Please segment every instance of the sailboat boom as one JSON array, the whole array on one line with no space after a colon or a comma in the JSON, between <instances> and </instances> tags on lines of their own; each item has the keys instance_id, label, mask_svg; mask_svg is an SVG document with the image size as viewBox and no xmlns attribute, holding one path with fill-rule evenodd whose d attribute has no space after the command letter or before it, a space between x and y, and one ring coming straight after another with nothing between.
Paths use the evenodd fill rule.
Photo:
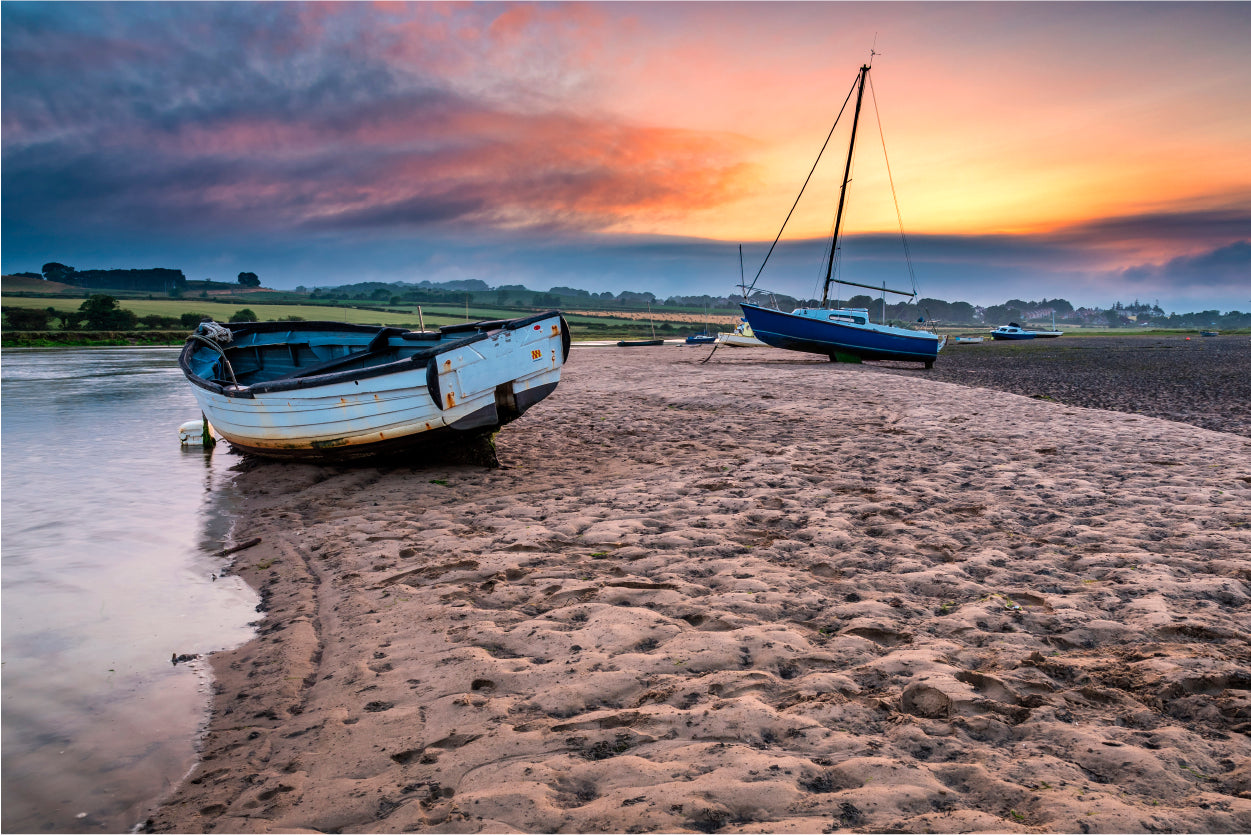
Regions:
<instances>
[{"instance_id":1,"label":"sailboat boom","mask_svg":"<svg viewBox=\"0 0 1251 835\"><path fill-rule=\"evenodd\" d=\"M840 279L831 279L831 283L858 287L880 291L888 292L904 296L914 296L917 294L912 291L901 291L881 286L865 284L847 281Z\"/></svg>"}]
</instances>

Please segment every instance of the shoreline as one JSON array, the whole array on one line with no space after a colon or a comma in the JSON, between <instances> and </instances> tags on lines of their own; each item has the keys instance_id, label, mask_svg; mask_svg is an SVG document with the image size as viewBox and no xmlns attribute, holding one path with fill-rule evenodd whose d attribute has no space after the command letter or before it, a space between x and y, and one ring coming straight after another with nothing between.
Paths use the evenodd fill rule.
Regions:
<instances>
[{"instance_id":1,"label":"shoreline","mask_svg":"<svg viewBox=\"0 0 1251 835\"><path fill-rule=\"evenodd\" d=\"M238 521L238 539L262 538L232 569L260 591L266 614L254 642L209 659L217 680L200 766L153 815L145 831L1006 831L1244 831L1251 828L1251 635L1239 617L1251 600L1251 440L1139 415L1104 412L800 355L741 348L700 366L704 351L577 351L555 395L497 436L503 470L250 464L239 480L250 513Z\"/></svg>"}]
</instances>

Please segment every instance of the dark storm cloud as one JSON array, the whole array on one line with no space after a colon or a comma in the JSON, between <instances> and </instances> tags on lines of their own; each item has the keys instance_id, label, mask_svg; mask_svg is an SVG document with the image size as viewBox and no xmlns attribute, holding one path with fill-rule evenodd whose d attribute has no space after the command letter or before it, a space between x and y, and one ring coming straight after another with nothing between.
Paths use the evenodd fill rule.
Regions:
<instances>
[{"instance_id":1,"label":"dark storm cloud","mask_svg":"<svg viewBox=\"0 0 1251 835\"><path fill-rule=\"evenodd\" d=\"M436 37L404 45L404 61L394 62L397 38L368 8L352 5L155 3L3 6L5 238L59 226L149 236L269 231L415 230L437 224L480 236L492 229L526 228L540 234L605 228L630 211L720 200L741 169L726 149L733 140L683 131L629 126L551 110L522 111L508 103L456 91L422 60L437 65L441 50ZM321 20L333 7L333 26Z\"/></svg>"},{"instance_id":2,"label":"dark storm cloud","mask_svg":"<svg viewBox=\"0 0 1251 835\"><path fill-rule=\"evenodd\" d=\"M1135 266L1121 272L1119 276L1134 285L1150 284L1162 282L1182 285L1227 286L1231 289L1241 289L1245 295L1251 295L1251 241L1244 240L1195 256L1184 256L1172 259L1162 265Z\"/></svg>"},{"instance_id":3,"label":"dark storm cloud","mask_svg":"<svg viewBox=\"0 0 1251 835\"><path fill-rule=\"evenodd\" d=\"M276 59L299 19L282 12L280 4L193 4L169 3L119 4L4 4L3 50L6 131L12 126L20 127L19 142L40 130L71 130L88 135L105 126L112 128L142 125L145 129L172 130L181 124L249 112L290 111L331 97L342 69L351 77L351 66L331 67L329 72L317 72L293 88L287 83L306 62L285 65Z\"/></svg>"},{"instance_id":4,"label":"dark storm cloud","mask_svg":"<svg viewBox=\"0 0 1251 835\"><path fill-rule=\"evenodd\" d=\"M485 204L484 198L460 198L453 195L425 195L384 204L372 205L360 210L345 212L331 218L310 220L307 227L340 230L389 228L398 227L416 227L452 221L482 212Z\"/></svg>"},{"instance_id":5,"label":"dark storm cloud","mask_svg":"<svg viewBox=\"0 0 1251 835\"><path fill-rule=\"evenodd\" d=\"M1077 247L1097 245L1109 241L1199 241L1222 242L1251 235L1251 205L1245 203L1241 205L1186 211L1158 212L1093 220L1059 230L1041 237L1050 244Z\"/></svg>"}]
</instances>

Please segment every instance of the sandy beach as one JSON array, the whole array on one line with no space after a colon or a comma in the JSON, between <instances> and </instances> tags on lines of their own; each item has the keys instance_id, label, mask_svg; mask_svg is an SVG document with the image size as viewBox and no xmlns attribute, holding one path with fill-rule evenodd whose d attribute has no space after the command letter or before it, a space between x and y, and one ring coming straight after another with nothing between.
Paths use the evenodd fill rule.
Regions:
<instances>
[{"instance_id":1,"label":"sandy beach","mask_svg":"<svg viewBox=\"0 0 1251 835\"><path fill-rule=\"evenodd\" d=\"M262 542L238 553L234 569L261 591L265 613L255 641L210 659L217 686L201 764L148 820L147 831L211 832L1247 832L1251 822L1251 438L1239 432L956 384L933 375L763 349L720 350L664 349L574 348L558 391L497 437L501 469L461 466L328 467L259 463L238 475L247 507L234 538Z\"/></svg>"}]
</instances>

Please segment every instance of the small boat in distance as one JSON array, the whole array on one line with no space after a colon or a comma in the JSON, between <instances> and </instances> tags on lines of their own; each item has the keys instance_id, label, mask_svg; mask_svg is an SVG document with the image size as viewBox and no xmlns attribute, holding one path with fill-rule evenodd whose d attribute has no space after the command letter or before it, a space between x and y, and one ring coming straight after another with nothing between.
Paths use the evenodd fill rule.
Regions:
<instances>
[{"instance_id":1,"label":"small boat in distance","mask_svg":"<svg viewBox=\"0 0 1251 835\"><path fill-rule=\"evenodd\" d=\"M856 81L848 95L856 92L856 104L820 302L817 306L797 308L788 313L743 301L740 305L755 337L772 347L827 355L832 361L857 363L863 360L898 360L923 362L926 368L931 368L947 339L937 333L885 324L885 294L889 292L914 299L918 296L914 280L911 292L849 281L835 276L834 267L840 259L840 238L863 96L871 67L867 63L861 67ZM883 295L883 323L871 322L867 309L829 307L831 285L835 283L881 291ZM904 252L911 275L911 262L905 239Z\"/></svg>"},{"instance_id":2,"label":"small boat in distance","mask_svg":"<svg viewBox=\"0 0 1251 835\"><path fill-rule=\"evenodd\" d=\"M709 333L710 327L709 315L707 305L705 312L706 318L706 322L704 330L700 333L694 334L686 337L685 344L690 345L699 345L712 344L717 341L716 336Z\"/></svg>"},{"instance_id":3,"label":"small boat in distance","mask_svg":"<svg viewBox=\"0 0 1251 835\"><path fill-rule=\"evenodd\" d=\"M327 322L202 323L185 343L178 362L205 417L216 431L240 451L266 457L334 461L405 451L431 441L464 439L496 430L554 392L571 345L568 326L558 311L551 311L523 318L474 322L443 327L434 332Z\"/></svg>"},{"instance_id":4,"label":"small boat in distance","mask_svg":"<svg viewBox=\"0 0 1251 835\"><path fill-rule=\"evenodd\" d=\"M1007 325L1000 326L991 332L992 339L997 340L1030 340L1035 338L1035 334L1022 328L1016 323L1011 323Z\"/></svg>"},{"instance_id":5,"label":"small boat in distance","mask_svg":"<svg viewBox=\"0 0 1251 835\"><path fill-rule=\"evenodd\" d=\"M1200 334L1201 337L1214 337L1219 336L1219 331L1201 331Z\"/></svg>"},{"instance_id":6,"label":"small boat in distance","mask_svg":"<svg viewBox=\"0 0 1251 835\"><path fill-rule=\"evenodd\" d=\"M655 332L654 320L651 320L652 339L636 340L622 340L617 342L617 347L635 347L658 346L664 344L664 340L656 337ZM648 306L649 318L651 313L649 301Z\"/></svg>"},{"instance_id":7,"label":"small boat in distance","mask_svg":"<svg viewBox=\"0 0 1251 835\"><path fill-rule=\"evenodd\" d=\"M984 340L984 338L980 336L958 336L954 337L954 344L981 344Z\"/></svg>"},{"instance_id":8,"label":"small boat in distance","mask_svg":"<svg viewBox=\"0 0 1251 835\"><path fill-rule=\"evenodd\" d=\"M1055 331L1035 331L1023 329L1018 323L1013 322L1007 325L1001 326L991 331L991 335L994 340L1028 340L1038 338L1052 338L1061 336L1063 332Z\"/></svg>"},{"instance_id":9,"label":"small boat in distance","mask_svg":"<svg viewBox=\"0 0 1251 835\"><path fill-rule=\"evenodd\" d=\"M764 342L757 338L752 331L751 326L745 318L740 318L732 333L718 332L715 341L718 346L724 345L731 347L746 347L765 346ZM743 269L743 260L742 247L740 243L739 247L740 265L740 291L744 300L748 299L749 291L745 279L745 273Z\"/></svg>"},{"instance_id":10,"label":"small boat in distance","mask_svg":"<svg viewBox=\"0 0 1251 835\"><path fill-rule=\"evenodd\" d=\"M716 344L731 347L744 347L765 346L764 342L754 336L750 324L743 318L732 333L720 332L716 338Z\"/></svg>"}]
</instances>

